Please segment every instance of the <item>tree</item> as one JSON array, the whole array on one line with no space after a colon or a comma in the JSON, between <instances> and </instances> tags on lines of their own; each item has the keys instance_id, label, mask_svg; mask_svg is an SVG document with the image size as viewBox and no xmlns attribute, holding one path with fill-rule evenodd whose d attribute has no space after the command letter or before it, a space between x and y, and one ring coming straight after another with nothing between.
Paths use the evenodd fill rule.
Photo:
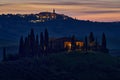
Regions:
<instances>
[{"instance_id":1,"label":"tree","mask_svg":"<svg viewBox=\"0 0 120 80\"><path fill-rule=\"evenodd\" d=\"M19 54L21 58L24 54L24 43L23 36L21 36L19 44Z\"/></svg>"},{"instance_id":2,"label":"tree","mask_svg":"<svg viewBox=\"0 0 120 80\"><path fill-rule=\"evenodd\" d=\"M94 37L93 32L90 32L89 39L89 43L95 42L94 41Z\"/></svg>"},{"instance_id":3,"label":"tree","mask_svg":"<svg viewBox=\"0 0 120 80\"><path fill-rule=\"evenodd\" d=\"M31 29L30 36L30 55L33 56L35 52L35 40L34 29Z\"/></svg>"},{"instance_id":4,"label":"tree","mask_svg":"<svg viewBox=\"0 0 120 80\"><path fill-rule=\"evenodd\" d=\"M28 37L25 38L24 49L24 57L27 56L29 56L30 52L30 38L29 40L30 36L29 34Z\"/></svg>"},{"instance_id":5,"label":"tree","mask_svg":"<svg viewBox=\"0 0 120 80\"><path fill-rule=\"evenodd\" d=\"M6 61L7 59L6 48L4 46L3 51L3 61Z\"/></svg>"},{"instance_id":6,"label":"tree","mask_svg":"<svg viewBox=\"0 0 120 80\"><path fill-rule=\"evenodd\" d=\"M102 42L101 47L101 51L105 53L109 53L109 51L106 47L107 43L106 45L106 37L104 32L102 35Z\"/></svg>"},{"instance_id":7,"label":"tree","mask_svg":"<svg viewBox=\"0 0 120 80\"><path fill-rule=\"evenodd\" d=\"M93 32L90 32L89 39L89 48L90 50L94 50L95 44Z\"/></svg>"},{"instance_id":8,"label":"tree","mask_svg":"<svg viewBox=\"0 0 120 80\"><path fill-rule=\"evenodd\" d=\"M45 43L44 41L45 51L48 51L49 45L49 36L48 31L49 30L45 29L44 38Z\"/></svg>"},{"instance_id":9,"label":"tree","mask_svg":"<svg viewBox=\"0 0 120 80\"><path fill-rule=\"evenodd\" d=\"M40 52L43 53L44 51L44 41L43 32L41 32L40 35Z\"/></svg>"},{"instance_id":10,"label":"tree","mask_svg":"<svg viewBox=\"0 0 120 80\"><path fill-rule=\"evenodd\" d=\"M99 50L98 46L99 46L97 38L96 37L95 46L95 50L98 51Z\"/></svg>"},{"instance_id":11,"label":"tree","mask_svg":"<svg viewBox=\"0 0 120 80\"><path fill-rule=\"evenodd\" d=\"M106 49L106 37L104 33L102 35L102 45L101 45L103 49Z\"/></svg>"},{"instance_id":12,"label":"tree","mask_svg":"<svg viewBox=\"0 0 120 80\"><path fill-rule=\"evenodd\" d=\"M72 49L73 50L77 49L76 48L76 40L75 42L76 39L74 34L71 39Z\"/></svg>"},{"instance_id":13,"label":"tree","mask_svg":"<svg viewBox=\"0 0 120 80\"><path fill-rule=\"evenodd\" d=\"M39 51L39 43L38 34L36 35L35 46L35 51L36 57L38 55Z\"/></svg>"},{"instance_id":14,"label":"tree","mask_svg":"<svg viewBox=\"0 0 120 80\"><path fill-rule=\"evenodd\" d=\"M86 35L85 40L85 45L84 43L85 47L85 51L89 50L88 49L88 40Z\"/></svg>"}]
</instances>

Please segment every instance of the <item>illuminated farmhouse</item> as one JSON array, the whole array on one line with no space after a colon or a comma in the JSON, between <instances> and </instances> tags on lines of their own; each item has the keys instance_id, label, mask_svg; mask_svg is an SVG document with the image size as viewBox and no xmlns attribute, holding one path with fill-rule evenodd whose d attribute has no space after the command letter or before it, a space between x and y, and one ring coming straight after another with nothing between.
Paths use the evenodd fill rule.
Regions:
<instances>
[{"instance_id":1,"label":"illuminated farmhouse","mask_svg":"<svg viewBox=\"0 0 120 80\"><path fill-rule=\"evenodd\" d=\"M50 40L50 49L54 51L65 51L63 50L71 51L73 46L72 39L73 38L64 37L63 38L59 38ZM82 50L84 46L84 42L76 39L75 42L76 49L81 50Z\"/></svg>"},{"instance_id":2,"label":"illuminated farmhouse","mask_svg":"<svg viewBox=\"0 0 120 80\"><path fill-rule=\"evenodd\" d=\"M47 29L45 29L45 31L40 33L40 39L37 34L35 38L34 30L32 28L30 34L27 35L29 36L24 39L22 36L20 40L19 51L19 55L23 57L28 56L32 56L30 57L43 54L56 53L62 52L67 51L65 52L78 51L87 52L91 51L108 53L108 49L106 47L106 38L104 32L102 36L102 41L101 45L98 43L97 38L95 41L93 33L91 32L89 36L82 40L77 39L74 34L72 37L68 37L54 38L50 38Z\"/></svg>"}]
</instances>

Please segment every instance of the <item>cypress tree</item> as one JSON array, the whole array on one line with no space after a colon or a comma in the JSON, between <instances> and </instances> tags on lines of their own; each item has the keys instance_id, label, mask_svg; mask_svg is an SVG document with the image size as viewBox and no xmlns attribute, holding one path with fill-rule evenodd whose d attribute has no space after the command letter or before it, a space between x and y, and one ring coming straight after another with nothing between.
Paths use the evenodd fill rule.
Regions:
<instances>
[{"instance_id":1,"label":"cypress tree","mask_svg":"<svg viewBox=\"0 0 120 80\"><path fill-rule=\"evenodd\" d=\"M97 47L99 46L97 38L96 37L95 45L95 49L97 52L99 48Z\"/></svg>"},{"instance_id":2,"label":"cypress tree","mask_svg":"<svg viewBox=\"0 0 120 80\"><path fill-rule=\"evenodd\" d=\"M102 48L105 49L106 49L106 37L104 33L102 35Z\"/></svg>"},{"instance_id":3,"label":"cypress tree","mask_svg":"<svg viewBox=\"0 0 120 80\"><path fill-rule=\"evenodd\" d=\"M30 55L33 56L35 52L35 40L34 29L31 29L30 36Z\"/></svg>"},{"instance_id":4,"label":"cypress tree","mask_svg":"<svg viewBox=\"0 0 120 80\"><path fill-rule=\"evenodd\" d=\"M35 54L38 55L39 51L39 43L38 34L36 35L35 46Z\"/></svg>"},{"instance_id":5,"label":"cypress tree","mask_svg":"<svg viewBox=\"0 0 120 80\"><path fill-rule=\"evenodd\" d=\"M94 37L93 32L90 32L89 39L89 43L95 42L94 41Z\"/></svg>"},{"instance_id":6,"label":"cypress tree","mask_svg":"<svg viewBox=\"0 0 120 80\"><path fill-rule=\"evenodd\" d=\"M89 49L92 50L93 50L95 45L93 32L90 32L89 39Z\"/></svg>"},{"instance_id":7,"label":"cypress tree","mask_svg":"<svg viewBox=\"0 0 120 80\"><path fill-rule=\"evenodd\" d=\"M45 44L44 42L45 47L45 51L48 51L49 43L49 36L48 31L49 30L45 29L44 38Z\"/></svg>"},{"instance_id":8,"label":"cypress tree","mask_svg":"<svg viewBox=\"0 0 120 80\"><path fill-rule=\"evenodd\" d=\"M106 37L104 32L102 35L102 42L101 47L101 51L105 53L109 53L109 51L106 46Z\"/></svg>"},{"instance_id":9,"label":"cypress tree","mask_svg":"<svg viewBox=\"0 0 120 80\"><path fill-rule=\"evenodd\" d=\"M21 36L19 44L19 54L21 58L24 54L24 43L23 36Z\"/></svg>"},{"instance_id":10,"label":"cypress tree","mask_svg":"<svg viewBox=\"0 0 120 80\"><path fill-rule=\"evenodd\" d=\"M85 45L84 43L85 47L85 51L89 50L88 49L88 40L86 35L85 40Z\"/></svg>"},{"instance_id":11,"label":"cypress tree","mask_svg":"<svg viewBox=\"0 0 120 80\"><path fill-rule=\"evenodd\" d=\"M44 49L44 41L43 32L41 32L40 35L40 52L43 53Z\"/></svg>"},{"instance_id":12,"label":"cypress tree","mask_svg":"<svg viewBox=\"0 0 120 80\"><path fill-rule=\"evenodd\" d=\"M72 50L75 50L76 48L76 42L75 44L76 40L75 42L76 39L74 34L71 39L71 43L72 47L71 46Z\"/></svg>"},{"instance_id":13,"label":"cypress tree","mask_svg":"<svg viewBox=\"0 0 120 80\"><path fill-rule=\"evenodd\" d=\"M25 38L24 49L24 54L25 52L24 56L29 56L30 52L30 45L29 40L29 36Z\"/></svg>"}]
</instances>

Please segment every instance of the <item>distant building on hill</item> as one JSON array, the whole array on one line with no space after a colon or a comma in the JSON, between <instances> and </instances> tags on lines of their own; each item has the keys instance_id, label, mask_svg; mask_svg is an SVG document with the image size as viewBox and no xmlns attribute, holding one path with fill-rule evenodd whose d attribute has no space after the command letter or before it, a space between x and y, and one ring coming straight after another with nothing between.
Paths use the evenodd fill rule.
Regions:
<instances>
[{"instance_id":1,"label":"distant building on hill","mask_svg":"<svg viewBox=\"0 0 120 80\"><path fill-rule=\"evenodd\" d=\"M67 20L68 18L68 16L66 16L63 14L57 14L55 9L53 9L53 12L42 12L38 14L35 15L35 19L30 20L30 22L35 23L45 22L48 21L58 19Z\"/></svg>"}]
</instances>

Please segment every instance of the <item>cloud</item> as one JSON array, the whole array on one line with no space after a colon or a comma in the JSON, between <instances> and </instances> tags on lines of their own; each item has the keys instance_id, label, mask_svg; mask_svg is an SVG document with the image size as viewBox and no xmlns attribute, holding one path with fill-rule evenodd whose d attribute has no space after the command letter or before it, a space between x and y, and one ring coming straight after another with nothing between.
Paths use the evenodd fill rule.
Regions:
<instances>
[{"instance_id":1,"label":"cloud","mask_svg":"<svg viewBox=\"0 0 120 80\"><path fill-rule=\"evenodd\" d=\"M83 11L83 13L92 14L98 14L111 13L120 13L120 11L117 11L107 10L105 11Z\"/></svg>"},{"instance_id":2,"label":"cloud","mask_svg":"<svg viewBox=\"0 0 120 80\"><path fill-rule=\"evenodd\" d=\"M18 4L22 4L37 5L57 5L61 6L59 5L63 6L61 5L68 6L72 6L70 5L75 6L85 6L89 7L104 8L120 8L120 1L116 1L118 0L115 1L111 1L113 2L106 0L100 0L102 1L98 0L90 0L82 1L84 0L78 1L75 0L74 2L72 1L66 1L68 0L64 1L65 0L61 1L53 1L55 0L49 1L37 1L39 0L32 1L32 0L27 2L27 0L24 1L26 2L22 1L19 3L13 3L15 2L11 3L0 4L0 6L4 6Z\"/></svg>"},{"instance_id":3,"label":"cloud","mask_svg":"<svg viewBox=\"0 0 120 80\"><path fill-rule=\"evenodd\" d=\"M102 1L104 2L100 2L94 1L96 2L60 2L46 3L35 3L37 2L30 3L26 3L28 4L41 5L60 5L63 6L61 5L71 6L69 5L76 6L85 6L90 7L103 8L120 8L120 4L116 2L110 3L112 2L106 2Z\"/></svg>"},{"instance_id":4,"label":"cloud","mask_svg":"<svg viewBox=\"0 0 120 80\"><path fill-rule=\"evenodd\" d=\"M0 6L6 6L11 5L13 4L0 4Z\"/></svg>"}]
</instances>

